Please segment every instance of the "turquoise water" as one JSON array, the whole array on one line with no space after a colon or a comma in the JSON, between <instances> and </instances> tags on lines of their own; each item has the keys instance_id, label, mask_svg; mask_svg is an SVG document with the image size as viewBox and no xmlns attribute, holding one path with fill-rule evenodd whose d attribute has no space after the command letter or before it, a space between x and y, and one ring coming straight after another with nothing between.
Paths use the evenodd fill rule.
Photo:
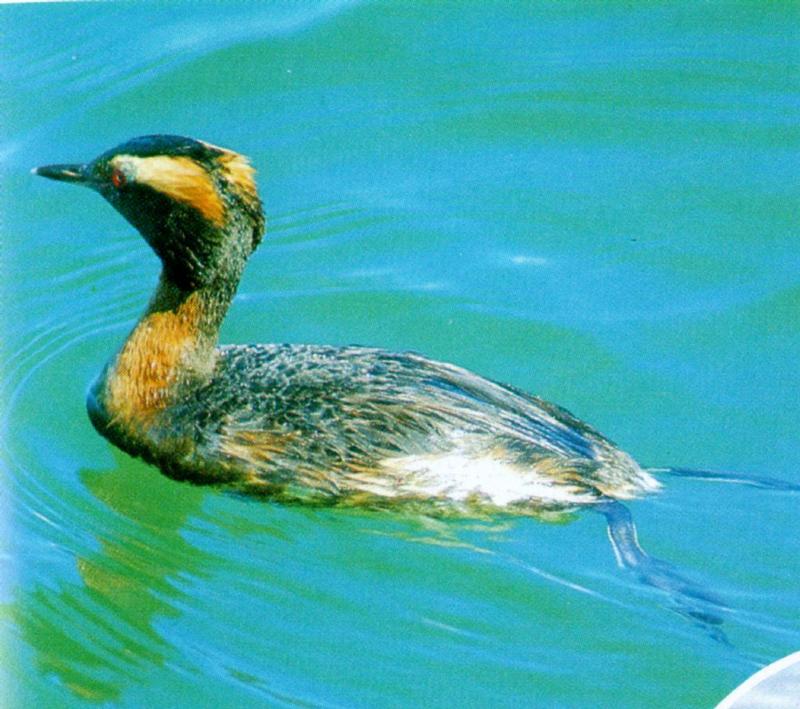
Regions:
<instances>
[{"instance_id":1,"label":"turquoise water","mask_svg":"<svg viewBox=\"0 0 800 709\"><path fill-rule=\"evenodd\" d=\"M35 164L86 160L134 135L163 131L192 135L248 153L259 170L269 226L223 329L222 340L355 343L421 351L556 400L599 428L645 465L678 465L767 475L799 484L800 259L797 243L800 94L800 11L795 3L565 4L291 2L283 4L97 4L3 7L2 193L3 369L0 619L0 705L53 706L712 706L760 666L800 648L798 493L665 476L663 494L630 503L643 547L722 600L726 645L676 611L675 599L616 566L600 514L578 513L566 524L506 519L447 521L402 515L280 507L177 483L116 451L94 433L84 413L85 389L140 314L157 275L156 259L129 226L94 194L31 177Z\"/></svg>"}]
</instances>

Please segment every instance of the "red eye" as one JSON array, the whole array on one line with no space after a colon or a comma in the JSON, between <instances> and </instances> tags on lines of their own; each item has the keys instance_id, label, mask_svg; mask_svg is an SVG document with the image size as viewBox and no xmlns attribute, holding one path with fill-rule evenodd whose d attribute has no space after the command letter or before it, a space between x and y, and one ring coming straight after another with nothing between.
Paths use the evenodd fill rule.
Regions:
<instances>
[{"instance_id":1,"label":"red eye","mask_svg":"<svg viewBox=\"0 0 800 709\"><path fill-rule=\"evenodd\" d=\"M111 181L114 187L118 189L126 185L127 179L124 173L119 169L114 169L111 175Z\"/></svg>"}]
</instances>

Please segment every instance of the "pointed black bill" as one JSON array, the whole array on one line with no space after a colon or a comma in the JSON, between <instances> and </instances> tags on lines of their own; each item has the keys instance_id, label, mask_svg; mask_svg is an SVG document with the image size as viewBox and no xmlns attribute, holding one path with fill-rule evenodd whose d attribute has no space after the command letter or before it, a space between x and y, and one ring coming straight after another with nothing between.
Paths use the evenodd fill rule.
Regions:
<instances>
[{"instance_id":1,"label":"pointed black bill","mask_svg":"<svg viewBox=\"0 0 800 709\"><path fill-rule=\"evenodd\" d=\"M84 171L84 165L76 164L56 164L37 167L32 170L33 174L59 181L78 183L83 183L87 181Z\"/></svg>"}]
</instances>

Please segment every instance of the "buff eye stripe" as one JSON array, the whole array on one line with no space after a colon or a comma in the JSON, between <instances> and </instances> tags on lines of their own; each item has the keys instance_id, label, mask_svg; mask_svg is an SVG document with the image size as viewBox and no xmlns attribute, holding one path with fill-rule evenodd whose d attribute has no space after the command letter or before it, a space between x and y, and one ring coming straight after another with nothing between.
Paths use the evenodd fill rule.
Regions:
<instances>
[{"instance_id":1,"label":"buff eye stripe","mask_svg":"<svg viewBox=\"0 0 800 709\"><path fill-rule=\"evenodd\" d=\"M121 168L123 164L132 169L136 182L149 187L171 198L195 209L216 226L221 227L224 223L225 207L207 171L190 158L182 156L157 156L144 158L130 155L119 155L112 162L112 166Z\"/></svg>"}]
</instances>

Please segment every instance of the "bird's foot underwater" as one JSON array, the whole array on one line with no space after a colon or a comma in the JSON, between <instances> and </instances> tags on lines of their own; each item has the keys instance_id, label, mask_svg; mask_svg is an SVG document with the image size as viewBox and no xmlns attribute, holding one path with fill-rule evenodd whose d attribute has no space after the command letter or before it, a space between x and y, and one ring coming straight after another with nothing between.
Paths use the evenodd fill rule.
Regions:
<instances>
[{"instance_id":1,"label":"bird's foot underwater","mask_svg":"<svg viewBox=\"0 0 800 709\"><path fill-rule=\"evenodd\" d=\"M606 518L608 535L619 566L633 572L641 583L664 592L670 598L670 607L676 612L698 626L714 640L725 645L731 645L722 627L725 613L730 609L720 598L696 582L688 578L669 562L650 556L639 544L636 527L630 512L626 506L615 500L605 500L594 508Z\"/></svg>"}]
</instances>

